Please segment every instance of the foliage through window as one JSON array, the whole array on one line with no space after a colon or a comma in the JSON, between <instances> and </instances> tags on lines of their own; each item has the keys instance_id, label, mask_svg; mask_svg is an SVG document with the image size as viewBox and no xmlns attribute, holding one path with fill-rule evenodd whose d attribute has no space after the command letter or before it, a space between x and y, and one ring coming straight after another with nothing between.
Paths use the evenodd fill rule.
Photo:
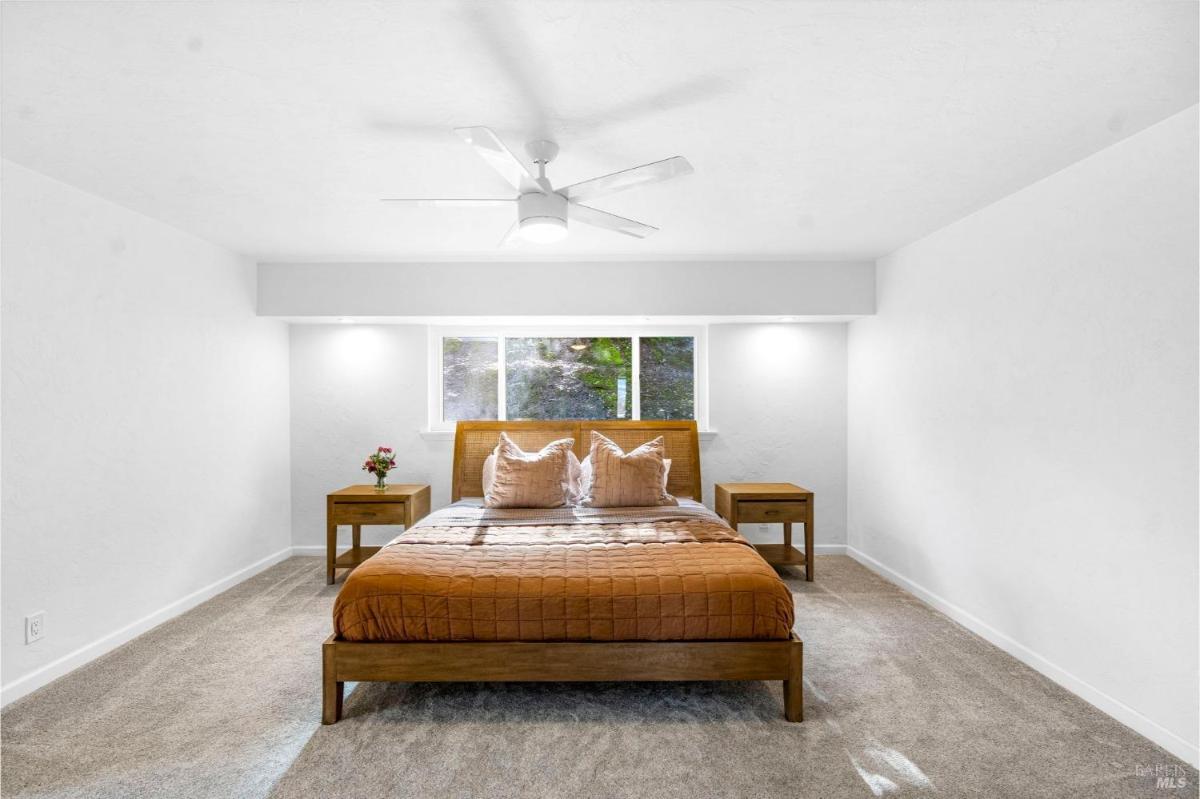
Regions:
<instances>
[{"instance_id":1,"label":"foliage through window","mask_svg":"<svg viewBox=\"0 0 1200 799\"><path fill-rule=\"evenodd\" d=\"M631 410L632 357L631 338L505 338L506 419L562 419L566 418L611 419L629 418Z\"/></svg>"},{"instance_id":2,"label":"foliage through window","mask_svg":"<svg viewBox=\"0 0 1200 799\"><path fill-rule=\"evenodd\" d=\"M693 419L696 413L696 339L692 336L611 336L567 337L521 336L441 336L441 421L448 422L464 419Z\"/></svg>"}]
</instances>

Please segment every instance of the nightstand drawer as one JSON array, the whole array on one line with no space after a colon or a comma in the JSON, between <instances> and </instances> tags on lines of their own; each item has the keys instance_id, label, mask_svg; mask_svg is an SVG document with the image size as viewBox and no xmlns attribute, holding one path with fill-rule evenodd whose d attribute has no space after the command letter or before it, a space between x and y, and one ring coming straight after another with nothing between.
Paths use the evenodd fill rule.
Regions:
<instances>
[{"instance_id":1,"label":"nightstand drawer","mask_svg":"<svg viewBox=\"0 0 1200 799\"><path fill-rule=\"evenodd\" d=\"M742 523L755 522L805 522L807 511L807 504L803 502L740 501L737 504L737 520Z\"/></svg>"},{"instance_id":2,"label":"nightstand drawer","mask_svg":"<svg viewBox=\"0 0 1200 799\"><path fill-rule=\"evenodd\" d=\"M334 504L332 516L334 524L392 524L401 525L405 523L407 505L403 502L388 501L372 502L340 502Z\"/></svg>"}]
</instances>

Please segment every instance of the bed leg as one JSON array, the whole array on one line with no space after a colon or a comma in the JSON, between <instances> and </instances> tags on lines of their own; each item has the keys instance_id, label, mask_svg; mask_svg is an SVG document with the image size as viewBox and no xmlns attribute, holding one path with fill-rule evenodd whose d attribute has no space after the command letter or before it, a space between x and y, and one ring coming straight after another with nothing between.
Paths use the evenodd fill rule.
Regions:
<instances>
[{"instance_id":1,"label":"bed leg","mask_svg":"<svg viewBox=\"0 0 1200 799\"><path fill-rule=\"evenodd\" d=\"M334 645L332 640L327 640L322 646L323 660L323 673L322 677L323 695L322 723L327 725L335 723L340 720L342 711L344 683L336 679L336 658Z\"/></svg>"},{"instance_id":2,"label":"bed leg","mask_svg":"<svg viewBox=\"0 0 1200 799\"><path fill-rule=\"evenodd\" d=\"M803 722L803 645L801 641L795 639L790 647L789 677L783 681L785 716L788 722Z\"/></svg>"}]
</instances>

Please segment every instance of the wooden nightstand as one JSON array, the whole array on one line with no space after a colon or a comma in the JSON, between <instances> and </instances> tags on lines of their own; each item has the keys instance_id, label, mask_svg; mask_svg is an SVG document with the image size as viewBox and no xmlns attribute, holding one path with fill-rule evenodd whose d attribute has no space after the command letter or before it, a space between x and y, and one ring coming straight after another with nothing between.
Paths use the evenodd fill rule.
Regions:
<instances>
[{"instance_id":1,"label":"wooden nightstand","mask_svg":"<svg viewBox=\"0 0 1200 799\"><path fill-rule=\"evenodd\" d=\"M335 582L336 569L352 569L380 550L378 546L361 546L361 525L404 525L406 529L428 514L430 509L430 486L422 484L397 484L387 486L385 491L377 491L374 485L354 485L327 495L327 585ZM352 525L352 547L340 556L336 554L338 524Z\"/></svg>"},{"instance_id":2,"label":"wooden nightstand","mask_svg":"<svg viewBox=\"0 0 1200 799\"><path fill-rule=\"evenodd\" d=\"M783 523L784 543L755 545L755 549L771 565L806 566L806 581L814 580L813 560L813 492L790 483L718 483L716 487L716 511L736 531L740 522ZM792 547L792 525L795 521L804 525L804 552Z\"/></svg>"}]
</instances>

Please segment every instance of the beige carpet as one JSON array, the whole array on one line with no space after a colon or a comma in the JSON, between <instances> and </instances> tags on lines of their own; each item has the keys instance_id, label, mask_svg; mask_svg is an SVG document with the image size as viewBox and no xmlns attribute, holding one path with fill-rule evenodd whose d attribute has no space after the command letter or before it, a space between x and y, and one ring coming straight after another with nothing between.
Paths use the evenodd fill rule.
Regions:
<instances>
[{"instance_id":1,"label":"beige carpet","mask_svg":"<svg viewBox=\"0 0 1200 799\"><path fill-rule=\"evenodd\" d=\"M345 720L331 727L320 726L319 643L327 634L335 587L325 587L319 558L292 558L7 708L2 717L3 797L573 797L861 797L882 796L1079 797L1196 796L1196 770L1183 769L1188 788L1162 789L1138 768L1182 767L1178 760L847 558L827 555L818 559L818 581L810 585L789 569L785 576L796 597L797 629L805 641L807 721L784 723L779 683L451 685L359 684L347 695Z\"/></svg>"}]
</instances>

